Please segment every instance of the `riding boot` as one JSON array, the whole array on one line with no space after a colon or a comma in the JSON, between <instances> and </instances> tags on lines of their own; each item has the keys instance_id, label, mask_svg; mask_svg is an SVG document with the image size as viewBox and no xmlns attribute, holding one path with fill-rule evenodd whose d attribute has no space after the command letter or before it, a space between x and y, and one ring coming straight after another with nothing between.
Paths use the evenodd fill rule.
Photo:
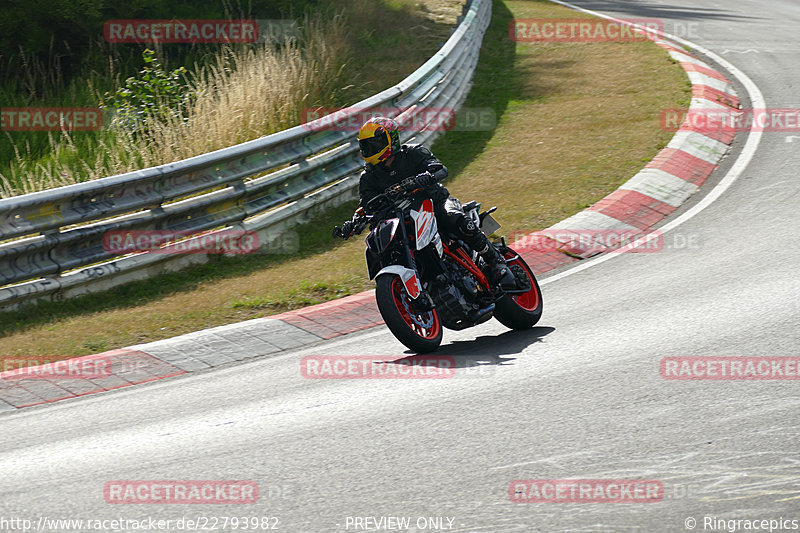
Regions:
<instances>
[{"instance_id":1,"label":"riding boot","mask_svg":"<svg viewBox=\"0 0 800 533\"><path fill-rule=\"evenodd\" d=\"M489 266L491 274L491 280L493 284L498 284L504 289L515 289L517 286L515 278L513 274L507 265L502 255L496 249L481 231L480 235L476 241L482 236L483 246L476 247L476 251L486 262Z\"/></svg>"}]
</instances>

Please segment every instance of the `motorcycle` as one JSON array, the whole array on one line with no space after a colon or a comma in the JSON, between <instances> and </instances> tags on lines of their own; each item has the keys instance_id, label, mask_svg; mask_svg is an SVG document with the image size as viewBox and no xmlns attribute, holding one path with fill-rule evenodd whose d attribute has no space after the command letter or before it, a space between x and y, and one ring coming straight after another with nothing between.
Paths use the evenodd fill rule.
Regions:
<instances>
[{"instance_id":1,"label":"motorcycle","mask_svg":"<svg viewBox=\"0 0 800 533\"><path fill-rule=\"evenodd\" d=\"M371 231L366 238L366 261L370 280L375 279L377 305L386 325L399 341L414 352L425 353L436 350L441 344L444 328L460 330L486 322L493 317L511 329L528 329L539 321L543 307L541 291L533 273L524 260L502 240L492 244L503 256L515 279L516 289L504 289L490 282L489 267L481 257L456 235L440 234L434 213L433 201L423 188L415 188L412 177L374 197L366 206L371 215L357 214L353 220L353 233L361 234L368 225ZM491 215L495 208L480 212L481 204L473 201L462 206L465 213L488 235L501 228ZM351 235L341 235L341 228L336 227L334 234L346 239Z\"/></svg>"}]
</instances>

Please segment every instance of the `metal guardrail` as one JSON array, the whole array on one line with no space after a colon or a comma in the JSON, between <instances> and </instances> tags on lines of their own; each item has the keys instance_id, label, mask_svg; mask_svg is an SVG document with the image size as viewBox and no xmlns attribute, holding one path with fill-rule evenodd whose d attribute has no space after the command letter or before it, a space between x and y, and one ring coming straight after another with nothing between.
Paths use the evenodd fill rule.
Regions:
<instances>
[{"instance_id":1,"label":"metal guardrail","mask_svg":"<svg viewBox=\"0 0 800 533\"><path fill-rule=\"evenodd\" d=\"M46 299L57 301L80 294L97 291L208 260L208 255L143 253L120 256L103 248L103 237L109 231L159 230L201 232L231 229L257 232L261 246L269 246L288 228L329 207L355 198L361 161L353 132L330 129L330 118L323 118L248 142L173 163L63 187L0 200L0 310L11 310L28 301ZM342 119L378 107L384 115L404 117L429 109L458 109L469 89L484 34L491 17L491 0L469 0L450 38L432 58L400 83L337 113ZM440 133L439 128L421 129L402 141L429 142Z\"/></svg>"}]
</instances>

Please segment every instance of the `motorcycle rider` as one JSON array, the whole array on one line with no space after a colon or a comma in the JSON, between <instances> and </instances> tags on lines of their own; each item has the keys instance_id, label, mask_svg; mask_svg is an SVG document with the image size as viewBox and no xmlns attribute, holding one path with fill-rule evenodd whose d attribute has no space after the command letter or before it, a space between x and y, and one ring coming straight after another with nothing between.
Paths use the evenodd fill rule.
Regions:
<instances>
[{"instance_id":1,"label":"motorcycle rider","mask_svg":"<svg viewBox=\"0 0 800 533\"><path fill-rule=\"evenodd\" d=\"M450 197L449 191L439 182L448 176L448 169L423 145L401 145L399 139L399 125L393 118L373 117L360 128L358 139L362 156L365 161L365 168L360 177L359 186L360 202L353 219L334 229L334 236L346 239L352 235L356 226L356 219L367 212L367 203L390 187L413 177L413 188L425 188L433 200L435 217L440 228L456 235L480 255L490 266L490 280L508 290L516 287L515 279L502 256L472 219L465 214L460 203L456 198Z\"/></svg>"}]
</instances>

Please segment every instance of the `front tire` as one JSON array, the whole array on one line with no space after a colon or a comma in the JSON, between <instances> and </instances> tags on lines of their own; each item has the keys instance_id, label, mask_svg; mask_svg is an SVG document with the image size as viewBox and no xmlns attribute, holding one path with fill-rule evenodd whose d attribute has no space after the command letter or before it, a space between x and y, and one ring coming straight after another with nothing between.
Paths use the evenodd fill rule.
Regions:
<instances>
[{"instance_id":1,"label":"front tire","mask_svg":"<svg viewBox=\"0 0 800 533\"><path fill-rule=\"evenodd\" d=\"M531 285L531 289L526 293L504 296L496 303L494 316L500 323L512 329L526 329L532 327L540 320L543 309L541 290L532 271L525 261L512 250L508 248L504 255L509 267L518 266L526 274ZM516 255L516 259L510 260Z\"/></svg>"},{"instance_id":2,"label":"front tire","mask_svg":"<svg viewBox=\"0 0 800 533\"><path fill-rule=\"evenodd\" d=\"M436 309L422 313L415 312L411 306L413 302L408 295L399 276L388 274L378 276L376 283L376 300L380 313L391 332L400 342L413 351L420 353L432 352L438 348L442 340L443 330Z\"/></svg>"}]
</instances>

